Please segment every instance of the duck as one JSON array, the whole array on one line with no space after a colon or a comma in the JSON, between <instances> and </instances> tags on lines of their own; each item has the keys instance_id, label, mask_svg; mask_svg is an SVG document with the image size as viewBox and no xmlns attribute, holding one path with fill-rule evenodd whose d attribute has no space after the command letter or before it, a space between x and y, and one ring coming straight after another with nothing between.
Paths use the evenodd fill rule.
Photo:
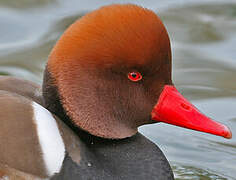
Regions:
<instances>
[{"instance_id":1,"label":"duck","mask_svg":"<svg viewBox=\"0 0 236 180\"><path fill-rule=\"evenodd\" d=\"M50 53L44 72L42 87L32 82L15 77L1 76L0 81L0 179L20 180L37 179L68 180L86 179L99 180L128 180L135 179L140 180L147 179L168 180L175 179L168 161L158 146L138 132L138 127L148 124L159 123L165 123L228 138L232 138L232 133L228 127L207 117L178 92L171 79L172 75L171 71L172 65L171 46L168 33L160 18L152 10L133 4L113 4L104 6L85 15L72 24L64 33L57 42Z\"/></svg>"}]
</instances>

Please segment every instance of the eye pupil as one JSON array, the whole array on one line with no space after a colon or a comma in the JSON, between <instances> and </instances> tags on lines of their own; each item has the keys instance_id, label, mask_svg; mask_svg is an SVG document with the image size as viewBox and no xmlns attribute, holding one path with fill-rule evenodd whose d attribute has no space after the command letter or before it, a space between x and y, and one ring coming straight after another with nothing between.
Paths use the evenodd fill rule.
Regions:
<instances>
[{"instance_id":1,"label":"eye pupil","mask_svg":"<svg viewBox=\"0 0 236 180\"><path fill-rule=\"evenodd\" d=\"M136 79L137 75L136 73L132 73L131 75L134 79L135 77Z\"/></svg>"}]
</instances>

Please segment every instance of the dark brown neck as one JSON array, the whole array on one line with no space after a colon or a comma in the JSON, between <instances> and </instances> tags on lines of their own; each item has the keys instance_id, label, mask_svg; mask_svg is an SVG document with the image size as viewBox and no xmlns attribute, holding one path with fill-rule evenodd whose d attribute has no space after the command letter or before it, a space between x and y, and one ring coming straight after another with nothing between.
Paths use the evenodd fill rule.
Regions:
<instances>
[{"instance_id":1,"label":"dark brown neck","mask_svg":"<svg viewBox=\"0 0 236 180\"><path fill-rule=\"evenodd\" d=\"M56 115L67 124L70 126L72 126L71 122L65 112L60 101L60 99L57 88L55 85L55 82L47 68L46 66L44 73L43 83L42 87L43 101L44 107L48 109L48 110Z\"/></svg>"},{"instance_id":2,"label":"dark brown neck","mask_svg":"<svg viewBox=\"0 0 236 180\"><path fill-rule=\"evenodd\" d=\"M103 138L97 137L90 134L73 124L69 117L66 113L60 101L60 97L58 93L57 87L55 85L54 80L51 75L47 69L46 67L44 74L42 90L43 96L43 103L44 107L48 109L48 110L56 115L74 131L81 139L83 141L88 144L95 141L106 140Z\"/></svg>"}]
</instances>

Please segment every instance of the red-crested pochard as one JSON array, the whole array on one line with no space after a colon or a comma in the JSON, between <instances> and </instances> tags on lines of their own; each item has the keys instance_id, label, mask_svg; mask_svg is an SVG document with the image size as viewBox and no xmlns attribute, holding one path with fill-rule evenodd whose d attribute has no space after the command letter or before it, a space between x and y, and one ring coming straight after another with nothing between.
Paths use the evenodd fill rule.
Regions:
<instances>
[{"instance_id":1,"label":"red-crested pochard","mask_svg":"<svg viewBox=\"0 0 236 180\"><path fill-rule=\"evenodd\" d=\"M113 5L105 6L84 16L69 27L58 41L49 56L44 75L44 79L41 92L40 87L30 82L11 77L0 77L0 179L20 179L85 180L129 180L174 179L173 174L169 164L162 152L157 146L138 132L137 128L142 125L158 122L162 122L191 129L213 134L227 138L231 138L231 132L226 126L214 121L200 113L197 109L180 94L174 86L171 79L171 50L168 34L162 22L154 12L136 5Z\"/></svg>"}]
</instances>

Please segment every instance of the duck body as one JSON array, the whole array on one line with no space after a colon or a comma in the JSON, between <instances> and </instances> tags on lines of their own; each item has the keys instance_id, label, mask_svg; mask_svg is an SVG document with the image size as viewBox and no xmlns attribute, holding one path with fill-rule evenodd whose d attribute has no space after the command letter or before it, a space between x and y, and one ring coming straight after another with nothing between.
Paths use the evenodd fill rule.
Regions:
<instances>
[{"instance_id":1,"label":"duck body","mask_svg":"<svg viewBox=\"0 0 236 180\"><path fill-rule=\"evenodd\" d=\"M180 94L174 86L171 79L171 50L168 34L162 22L155 13L147 9L134 5L114 5L106 6L87 14L69 27L58 41L50 54L45 68L42 89L33 83L11 77L0 77L0 179L45 179L62 180L87 179L102 180L119 179L123 180L138 179L146 179L169 180L174 179L169 163L161 151L157 146L142 135L138 133L138 126L161 122L222 136L226 138L231 138L232 134L226 126L216 122L200 113L197 109Z\"/></svg>"},{"instance_id":2,"label":"duck body","mask_svg":"<svg viewBox=\"0 0 236 180\"><path fill-rule=\"evenodd\" d=\"M0 176L1 178L5 177L11 179L17 179L21 180L30 179L47 179L60 170L65 156L65 152L71 153L72 156L77 163L80 158L79 150L78 149L80 141L78 137L60 120L56 116L52 114L41 105L39 104L43 104L41 90L35 83L12 77L0 77L0 103L1 107L0 114L1 123L0 132L0 141L1 145L0 150L1 154L0 155Z\"/></svg>"},{"instance_id":3,"label":"duck body","mask_svg":"<svg viewBox=\"0 0 236 180\"><path fill-rule=\"evenodd\" d=\"M49 178L53 180L96 179L142 179L146 178L151 179L154 177L161 180L168 179L173 179L173 174L169 164L163 153L156 145L139 133L131 137L120 140L113 140L96 137L81 130L73 126L70 128L66 125L54 115L56 124L61 136L56 138L62 138L65 149L65 155L59 171ZM43 105L42 96L39 95L41 91L39 86L31 82L12 77L0 77L0 91L1 107L5 107L0 112L1 120L5 115L5 125L0 127L1 133L0 142L12 150L8 151L0 149L1 153L0 158L0 175L13 179L47 179L49 176L42 155L39 139L39 131L33 128L35 125L33 116L30 112L31 104L36 102ZM8 115L11 111L14 111L13 118ZM11 132L3 131L11 128ZM27 92L21 89L27 87ZM19 154L25 154L19 159ZM20 86L14 86L17 82ZM10 137L6 137L3 133L8 135ZM42 106L41 109L47 111ZM11 157L7 160L5 157ZM2 125L4 123L2 119ZM3 143L3 137L5 141Z\"/></svg>"}]
</instances>

